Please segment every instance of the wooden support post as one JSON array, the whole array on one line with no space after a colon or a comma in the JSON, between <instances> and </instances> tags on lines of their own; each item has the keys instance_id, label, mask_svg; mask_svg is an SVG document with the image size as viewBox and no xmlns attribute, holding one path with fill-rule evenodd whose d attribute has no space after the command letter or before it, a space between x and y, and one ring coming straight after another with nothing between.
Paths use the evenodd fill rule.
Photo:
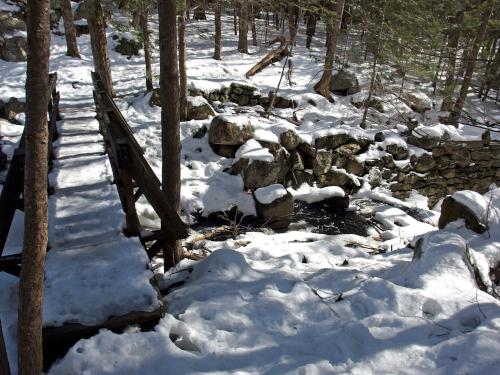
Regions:
<instances>
[{"instance_id":1,"label":"wooden support post","mask_svg":"<svg viewBox=\"0 0 500 375\"><path fill-rule=\"evenodd\" d=\"M9 375L11 374L10 369L6 347L3 334L1 320L0 321L0 374L5 375Z\"/></svg>"}]
</instances>

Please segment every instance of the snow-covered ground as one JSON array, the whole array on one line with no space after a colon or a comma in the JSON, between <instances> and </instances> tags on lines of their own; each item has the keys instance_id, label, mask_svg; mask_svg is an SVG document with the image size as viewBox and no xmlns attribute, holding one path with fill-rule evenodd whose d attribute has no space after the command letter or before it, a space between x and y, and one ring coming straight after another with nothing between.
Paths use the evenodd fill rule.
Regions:
<instances>
[{"instance_id":1,"label":"snow-covered ground","mask_svg":"<svg viewBox=\"0 0 500 375\"><path fill-rule=\"evenodd\" d=\"M171 291L164 299L168 312L152 332L139 332L132 327L120 335L105 330L87 340L80 340L48 374L206 374L497 374L500 363L500 301L478 289L466 253L466 245L482 271L500 261L500 188L484 195L490 230L480 235L469 231L462 222L451 223L445 230L437 230L438 211L428 210L424 197L414 194L407 202L398 201L383 189L373 190L364 185L357 197L379 201L373 213L380 230L370 230L370 236L316 234L306 230L283 233L249 232L224 242L204 240L199 246L212 255L200 262L185 260L174 269L162 275L160 262L155 265L160 286ZM67 201L51 198L51 242L59 247L71 243L80 250L49 254L47 276L61 273L52 286L66 295L73 293L65 273L71 268L83 284L97 274L78 269L79 260L98 250L103 237L115 238L116 252L122 252L119 207L106 207L117 202L116 192L102 182L111 178L97 141L88 133L83 143L76 137L61 148L59 165L74 171L64 181L71 186L60 185ZM244 115L264 138L274 138L287 129L294 129L308 142L322 135L340 131L358 132L361 112L350 104L350 98L337 97L334 105L313 93L312 86L322 62L324 39L315 39L312 51L305 50L301 33L294 51L293 87L284 82L279 94L299 101L298 128L283 119L259 117L251 107ZM242 213L255 213L252 195L244 191L242 178L224 173L233 161L214 154L206 138L192 138L193 132L210 124L210 120L184 122L181 127L182 147L182 197L183 219L191 222L198 213L205 215L237 205ZM225 17L222 62L213 61L213 16L206 21L188 23L188 81L200 89L212 90L245 80L244 75L266 52L264 47L252 48L249 56L237 52L231 17ZM127 58L111 50L111 61L118 105L132 127L156 174L161 175L160 108L148 106L150 94L144 95L143 56ZM53 35L51 70L59 72L58 88L66 108L87 108L91 103L91 54L88 35L78 38L82 60L66 58L64 37ZM6 333L10 359L15 366L15 341L16 279L0 273L1 298L0 309L1 322L10 326ZM25 64L0 61L0 98L24 97ZM102 226L102 231L94 234L89 226L85 236L74 236L72 227L78 215L71 216L63 204L75 204L87 196L76 189L79 184L101 191L95 206L84 206L83 222ZM150 274L145 270L135 270L140 281L126 277L124 270L116 273L126 280L118 294L108 301L118 312L145 302L137 292ZM387 102L384 118L373 112L367 134L373 136L378 130L391 130L393 142L400 142L398 133L405 128L398 120L400 111L410 111L400 102ZM455 139L479 137L478 131L463 125L457 130L438 123L435 110L419 118L428 132L450 132ZM303 188L289 191L298 199L308 202L345 195L341 188ZM252 77L250 81L264 94L276 86L283 66L279 63ZM154 228L159 223L147 203L138 201L142 222ZM352 61L364 91L369 77L369 62ZM83 299L87 305L114 292L98 287ZM2 123L0 131L15 141L21 127ZM83 131L95 130L95 122L87 112L80 121ZM428 215L420 221L405 213L404 208L419 208ZM95 268L121 267L107 258ZM419 245L420 256L414 258L414 247L420 235L426 237ZM74 154L81 154L82 164L69 165ZM498 106L487 103L489 113L498 117ZM51 312L54 306L46 306L46 316L62 316ZM282 116L292 116L292 109L279 110ZM157 22L153 16L151 26L157 38ZM107 273L93 281L101 286ZM471 97L469 108L480 110ZM79 311L80 320L93 315ZM158 74L158 50L153 63ZM74 318L74 311L68 308L66 317ZM269 157L261 149L256 157ZM82 245L91 245L88 251L81 251ZM132 250L131 258L143 258ZM226 114L233 115L235 110L229 107ZM283 194L282 190L272 189L274 194ZM108 37L110 48L115 43Z\"/></svg>"}]
</instances>

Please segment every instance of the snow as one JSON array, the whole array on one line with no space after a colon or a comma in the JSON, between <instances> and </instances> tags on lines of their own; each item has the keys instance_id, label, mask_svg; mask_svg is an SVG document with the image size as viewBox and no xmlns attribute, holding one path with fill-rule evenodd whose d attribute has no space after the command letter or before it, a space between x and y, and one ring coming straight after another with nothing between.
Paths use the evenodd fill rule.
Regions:
<instances>
[{"instance_id":1,"label":"snow","mask_svg":"<svg viewBox=\"0 0 500 375\"><path fill-rule=\"evenodd\" d=\"M343 189L336 186L332 186L320 188L308 185L304 183L298 189L288 188L288 191L293 195L294 199L303 201L309 203L314 203L319 202L326 199L334 197L344 197L345 193Z\"/></svg>"},{"instance_id":2,"label":"snow","mask_svg":"<svg viewBox=\"0 0 500 375\"><path fill-rule=\"evenodd\" d=\"M262 204L270 204L275 201L287 195L287 190L280 184L274 184L265 187L259 188L255 190L254 195L257 201Z\"/></svg>"},{"instance_id":3,"label":"snow","mask_svg":"<svg viewBox=\"0 0 500 375\"><path fill-rule=\"evenodd\" d=\"M476 192L469 190L462 190L452 194L452 198L459 203L471 210L475 217L481 222L487 222L488 206L488 202L484 199L482 195Z\"/></svg>"},{"instance_id":4,"label":"snow","mask_svg":"<svg viewBox=\"0 0 500 375\"><path fill-rule=\"evenodd\" d=\"M64 121L59 124L62 136L55 146L58 158L50 178L57 190L50 200L50 250L47 259L44 325L79 321L90 325L114 315L138 309L150 311L163 303L169 310L154 330L144 333L133 327L120 334L104 330L89 339L80 340L47 374L189 374L200 373L229 374L497 374L500 336L500 301L478 289L464 253L466 244L483 275L500 260L500 189L494 188L482 197L488 209L489 232L474 234L459 221L441 231L435 226L439 212L428 210L425 198L413 192L406 202L395 198L384 188L371 189L366 180L355 198L372 202L375 222L369 236L316 234L307 230L272 233L265 230L247 232L224 241L203 241L203 247L210 256L198 263L187 259L165 274L153 267L162 288L172 288L169 294L160 299L149 282L153 274L141 243L122 235L124 218L92 110L91 79L92 61L88 34L78 38L82 60L67 58L64 37L53 34L51 70L58 71ZM277 142L280 133L292 128L307 143L322 135L341 133L372 138L379 131L390 131L389 141L403 145L400 113L418 116L421 130L432 135L447 135L454 140L478 140L482 133L461 123L458 129L438 123L436 110L428 111L424 116L416 115L393 95L383 95L387 113L369 112L367 131L359 128L361 111L349 104L352 98L335 96L335 105L313 92L314 75L321 70L325 30L320 22L310 51L305 50L302 28L294 55L294 85L283 84L279 94L297 101L298 108L275 110L283 117L297 116L299 127L279 118L263 118L250 107L220 106L225 116L241 125L251 124L259 141ZM244 190L242 177L224 173L235 161L214 154L206 137L193 139L192 134L210 125L210 120L184 122L181 126L181 206L183 220L192 223L198 215L206 216L235 206L244 215L255 215L254 197ZM207 21L188 22L188 82L206 93L242 80L265 94L276 87L282 66L279 62L246 81L243 74L267 52L267 48L251 48L251 56L236 52L236 39L231 36L232 16L224 16L223 61L213 61L212 13ZM143 56L133 56L130 60L110 50L117 104L132 128L153 169L161 180L161 110L148 104L151 94L144 94ZM12 369L16 373L16 326L18 278L0 273L0 313ZM26 64L0 61L0 98L16 97L23 100ZM309 203L346 195L339 187L303 187L288 190L295 198ZM10 155L22 131L22 126L0 122L3 147ZM23 214L17 211L5 253L15 253L21 248ZM153 229L161 224L149 205L141 199L137 206L141 222ZM365 95L371 63L353 59L351 64ZM254 141L240 149L258 160L272 161L270 152ZM375 145L359 158L363 160L376 159L387 154ZM413 260L412 244L422 237L422 258ZM287 191L281 186L264 195L267 200ZM484 204L476 196L473 210L484 212ZM158 50L154 52L153 73L159 73ZM408 213L416 210L429 218L417 220ZM157 17L152 14L152 32L157 37ZM410 146L410 155L419 155L425 151ZM392 66L380 65L381 72L392 72ZM477 102L468 97L468 110ZM338 43L346 43L343 34ZM349 43L358 43L354 35ZM116 29L110 24L109 35Z\"/></svg>"},{"instance_id":5,"label":"snow","mask_svg":"<svg viewBox=\"0 0 500 375\"><path fill-rule=\"evenodd\" d=\"M250 139L238 149L235 156L235 160L244 159L248 159L250 164L256 160L268 162L274 162L274 157L267 148L262 147L258 141L254 139Z\"/></svg>"},{"instance_id":6,"label":"snow","mask_svg":"<svg viewBox=\"0 0 500 375\"><path fill-rule=\"evenodd\" d=\"M209 105L208 101L201 96L187 96L187 101L194 107L201 107L207 105Z\"/></svg>"}]
</instances>

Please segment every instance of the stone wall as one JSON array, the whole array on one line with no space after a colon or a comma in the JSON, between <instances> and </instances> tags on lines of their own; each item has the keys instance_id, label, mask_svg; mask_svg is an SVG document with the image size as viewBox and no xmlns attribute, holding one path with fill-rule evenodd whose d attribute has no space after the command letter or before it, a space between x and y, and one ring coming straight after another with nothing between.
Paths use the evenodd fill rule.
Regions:
<instances>
[{"instance_id":1,"label":"stone wall","mask_svg":"<svg viewBox=\"0 0 500 375\"><path fill-rule=\"evenodd\" d=\"M430 204L434 204L442 197L460 190L472 190L482 194L488 191L489 187L492 183L500 184L500 143L486 139L482 141L466 141L462 142L452 141L444 141L428 138L418 138L410 136L406 142L424 149L430 153L414 159L412 170L407 173L398 173L393 184L389 186L395 197L405 198L413 188L429 198Z\"/></svg>"}]
</instances>

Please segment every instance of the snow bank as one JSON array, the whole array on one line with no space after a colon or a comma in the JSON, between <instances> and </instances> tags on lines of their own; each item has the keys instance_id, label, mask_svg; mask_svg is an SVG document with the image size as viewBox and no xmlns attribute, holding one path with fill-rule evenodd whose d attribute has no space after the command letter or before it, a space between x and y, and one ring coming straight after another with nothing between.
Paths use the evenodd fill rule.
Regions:
<instances>
[{"instance_id":1,"label":"snow bank","mask_svg":"<svg viewBox=\"0 0 500 375\"><path fill-rule=\"evenodd\" d=\"M309 203L309 204L319 202L329 198L338 197L344 197L346 192L340 187L335 186L331 186L320 188L311 186L307 184L302 184L298 189L288 188L288 191L293 195L294 199L300 200Z\"/></svg>"},{"instance_id":2,"label":"snow bank","mask_svg":"<svg viewBox=\"0 0 500 375\"><path fill-rule=\"evenodd\" d=\"M268 162L274 162L274 156L270 153L268 149L261 146L259 142L254 139L250 139L237 150L235 157L236 161L243 158L249 160L249 164L256 160Z\"/></svg>"}]
</instances>

